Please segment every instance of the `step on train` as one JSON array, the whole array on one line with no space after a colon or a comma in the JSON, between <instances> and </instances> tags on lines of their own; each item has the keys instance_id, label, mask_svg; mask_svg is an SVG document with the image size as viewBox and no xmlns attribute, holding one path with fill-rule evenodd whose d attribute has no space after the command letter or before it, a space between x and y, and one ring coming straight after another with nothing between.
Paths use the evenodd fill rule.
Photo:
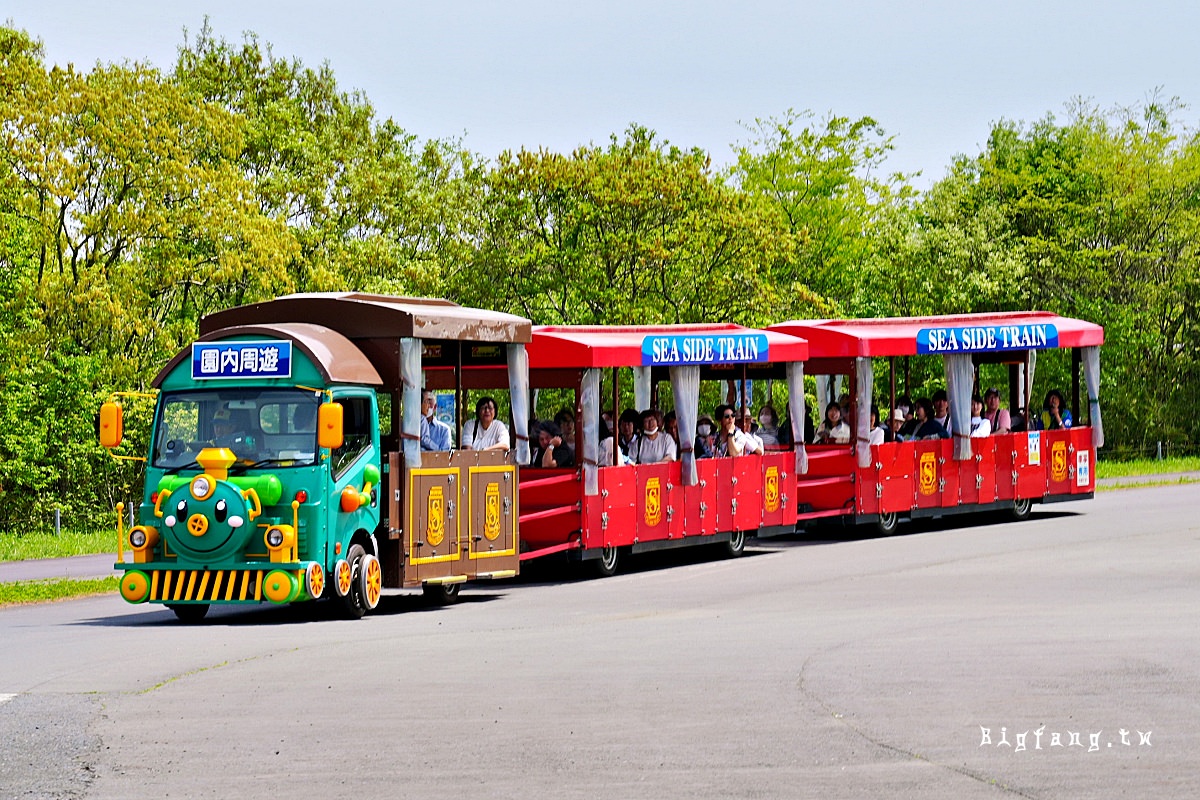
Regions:
<instances>
[{"instance_id":1,"label":"step on train","mask_svg":"<svg viewBox=\"0 0 1200 800\"><path fill-rule=\"evenodd\" d=\"M100 440L117 457L145 460L145 492L135 508L116 507L121 595L129 602L163 604L184 621L199 621L213 604L289 603L330 598L352 618L376 609L384 589L419 588L436 602L453 602L464 583L515 577L525 561L563 553L610 576L628 554L705 544L737 556L748 537L784 534L829 519L891 533L906 520L991 509L1027 517L1032 505L1092 497L1096 448L1103 444L1099 399L1100 326L1043 312L858 320L793 320L757 330L730 324L647 326L534 326L529 319L437 300L350 293L294 294L212 314L202 319L198 339L175 355L153 379L153 421L144 455L124 436L124 408L146 394L116 392L100 409ZM873 398L885 397L888 417L899 407L897 389L915 358L941 360L951 436L880 442L872 423ZM619 445L630 431L617 418L630 396L635 410L670 407L679 439L674 459L630 464ZM1032 398L1038 353L1062 350L1070 353L1069 408L1082 417L1076 425L1040 424ZM972 437L972 402L983 374L1005 376L1003 395L1012 414L1008 432ZM780 414L757 441L748 436L743 411L764 406ZM846 415L838 436L813 438L812 403L821 418ZM564 432L535 422L562 410L571 421ZM1089 401L1079 406L1081 372ZM727 448L742 455L705 456Z\"/></svg>"}]
</instances>

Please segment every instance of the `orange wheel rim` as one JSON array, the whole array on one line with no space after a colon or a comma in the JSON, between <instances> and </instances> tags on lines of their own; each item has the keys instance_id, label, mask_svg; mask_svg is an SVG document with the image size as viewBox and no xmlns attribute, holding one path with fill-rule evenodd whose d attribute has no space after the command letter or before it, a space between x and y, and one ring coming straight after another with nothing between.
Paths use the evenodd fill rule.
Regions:
<instances>
[{"instance_id":1,"label":"orange wheel rim","mask_svg":"<svg viewBox=\"0 0 1200 800\"><path fill-rule=\"evenodd\" d=\"M381 567L377 560L372 559L369 563L367 567L365 586L369 602L373 606L378 603L381 593L382 586L381 575Z\"/></svg>"},{"instance_id":2,"label":"orange wheel rim","mask_svg":"<svg viewBox=\"0 0 1200 800\"><path fill-rule=\"evenodd\" d=\"M308 579L308 586L310 595L314 598L318 598L324 593L324 573L319 564L314 564L309 568Z\"/></svg>"},{"instance_id":3,"label":"orange wheel rim","mask_svg":"<svg viewBox=\"0 0 1200 800\"><path fill-rule=\"evenodd\" d=\"M336 578L340 595L345 596L350 590L352 579L352 571L348 562L343 561L339 564Z\"/></svg>"}]
</instances>

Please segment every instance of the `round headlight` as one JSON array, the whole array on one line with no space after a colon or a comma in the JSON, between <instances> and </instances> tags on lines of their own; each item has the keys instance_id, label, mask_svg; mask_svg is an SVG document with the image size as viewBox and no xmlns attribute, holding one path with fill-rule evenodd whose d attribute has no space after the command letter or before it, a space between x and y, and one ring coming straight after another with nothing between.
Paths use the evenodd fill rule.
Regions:
<instances>
[{"instance_id":1,"label":"round headlight","mask_svg":"<svg viewBox=\"0 0 1200 800\"><path fill-rule=\"evenodd\" d=\"M206 499L212 493L212 487L207 476L202 475L194 479L192 485L192 494L198 499Z\"/></svg>"},{"instance_id":2,"label":"round headlight","mask_svg":"<svg viewBox=\"0 0 1200 800\"><path fill-rule=\"evenodd\" d=\"M270 528L266 535L266 541L269 547L276 548L280 547L283 543L284 539L284 534L279 528Z\"/></svg>"},{"instance_id":3,"label":"round headlight","mask_svg":"<svg viewBox=\"0 0 1200 800\"><path fill-rule=\"evenodd\" d=\"M129 537L129 541L132 547L140 549L145 546L147 539L145 531L139 528L131 531Z\"/></svg>"}]
</instances>

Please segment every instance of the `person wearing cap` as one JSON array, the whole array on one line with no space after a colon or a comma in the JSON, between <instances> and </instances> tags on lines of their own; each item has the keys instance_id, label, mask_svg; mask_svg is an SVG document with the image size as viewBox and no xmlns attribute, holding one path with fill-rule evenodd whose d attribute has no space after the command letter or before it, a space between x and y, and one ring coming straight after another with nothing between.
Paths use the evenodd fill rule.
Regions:
<instances>
[{"instance_id":1,"label":"person wearing cap","mask_svg":"<svg viewBox=\"0 0 1200 800\"><path fill-rule=\"evenodd\" d=\"M233 411L223 406L214 413L212 421L213 438L212 442L215 447L221 447L239 450L253 449L253 441L249 438L244 430L245 426L241 415L235 416Z\"/></svg>"},{"instance_id":2,"label":"person wearing cap","mask_svg":"<svg viewBox=\"0 0 1200 800\"><path fill-rule=\"evenodd\" d=\"M945 390L936 390L932 397L933 417L931 417L949 433L953 433L951 423L948 397Z\"/></svg>"},{"instance_id":3,"label":"person wearing cap","mask_svg":"<svg viewBox=\"0 0 1200 800\"><path fill-rule=\"evenodd\" d=\"M991 387L986 390L984 397L985 409L982 416L989 421L992 434L1005 434L1010 432L1012 425L1009 411L1000 407L1000 394L998 388Z\"/></svg>"},{"instance_id":4,"label":"person wearing cap","mask_svg":"<svg viewBox=\"0 0 1200 800\"><path fill-rule=\"evenodd\" d=\"M897 442L904 441L908 438L902 432L907 421L905 412L900 408L895 408L889 420L889 429L887 434L886 441L893 441Z\"/></svg>"}]
</instances>

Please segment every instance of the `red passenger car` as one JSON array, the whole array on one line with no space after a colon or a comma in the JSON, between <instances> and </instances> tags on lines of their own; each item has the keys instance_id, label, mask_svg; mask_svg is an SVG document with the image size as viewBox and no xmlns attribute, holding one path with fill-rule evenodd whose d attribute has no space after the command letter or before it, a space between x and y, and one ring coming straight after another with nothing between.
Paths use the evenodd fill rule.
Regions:
<instances>
[{"instance_id":1,"label":"red passenger car","mask_svg":"<svg viewBox=\"0 0 1200 800\"><path fill-rule=\"evenodd\" d=\"M693 458L692 444L696 429L701 381L787 380L793 398L803 398L803 362L809 353L806 341L789 335L728 325L684 325L639 327L535 327L528 347L531 389L573 389L576 400L576 468L556 469L522 467L520 479L520 531L524 560L565 550L584 560L595 560L602 575L615 572L621 553L703 544L721 545L734 555L741 552L746 536L766 527L794 530L797 454L789 450L721 458ZM632 368L637 409L649 409L656 385L669 382L680 433L680 459L669 463L622 465L614 447L614 463L599 463L601 408L619 410L621 368ZM603 373L608 372L611 396L602 397ZM803 420L801 404L789 409L792 420Z\"/></svg>"},{"instance_id":2,"label":"red passenger car","mask_svg":"<svg viewBox=\"0 0 1200 800\"><path fill-rule=\"evenodd\" d=\"M799 477L796 496L800 521L840 516L854 522L875 522L883 532L892 532L901 518L934 517L956 512L1009 508L1018 519L1028 515L1032 504L1092 497L1096 448L1104 444L1099 403L1099 348L1104 339L1101 326L1040 311L918 318L794 321L771 326L770 330L802 337L810 342L809 374L817 376L818 407L838 393L832 388L841 375L850 398L852 438L849 445L819 445L808 448L807 470ZM919 355L942 356L953 431L952 438L870 444L868 423L875 368L886 360L891 364L890 409L895 407L896 359ZM1008 404L1014 413L1030 405L1038 351L1069 349L1072 355L1070 405L1081 418L1075 426L1056 430L1028 430L976 438L969 436L971 396L980 393L978 377L981 364L1007 364ZM1085 413L1079 402L1079 373L1082 364L1089 398Z\"/></svg>"}]
</instances>

